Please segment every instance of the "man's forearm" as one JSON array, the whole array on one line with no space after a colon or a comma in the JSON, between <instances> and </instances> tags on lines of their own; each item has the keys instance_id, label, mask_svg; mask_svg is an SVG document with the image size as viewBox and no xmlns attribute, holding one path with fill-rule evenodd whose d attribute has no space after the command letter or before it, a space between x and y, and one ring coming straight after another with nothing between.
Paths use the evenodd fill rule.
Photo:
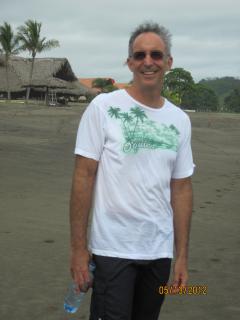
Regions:
<instances>
[{"instance_id":1,"label":"man's forearm","mask_svg":"<svg viewBox=\"0 0 240 320\"><path fill-rule=\"evenodd\" d=\"M187 259L188 257L188 247L190 230L192 211L193 199L191 179L188 178L186 179L173 180L171 184L171 202L173 210L174 231L174 235L176 252L176 258L180 258Z\"/></svg>"},{"instance_id":2,"label":"man's forearm","mask_svg":"<svg viewBox=\"0 0 240 320\"><path fill-rule=\"evenodd\" d=\"M85 163L80 160L76 165L75 171L73 179L72 189L70 203L70 215L71 237L71 247L73 252L81 251L87 248L87 232L89 213L91 208L92 196L94 187L95 179L95 173L90 170L86 169L84 166Z\"/></svg>"}]
</instances>

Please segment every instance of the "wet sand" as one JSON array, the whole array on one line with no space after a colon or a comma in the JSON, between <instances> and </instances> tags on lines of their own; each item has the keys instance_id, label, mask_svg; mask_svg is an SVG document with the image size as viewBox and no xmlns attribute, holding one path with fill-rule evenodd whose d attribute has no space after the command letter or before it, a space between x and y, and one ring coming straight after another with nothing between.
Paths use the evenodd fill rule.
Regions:
<instances>
[{"instance_id":1,"label":"wet sand","mask_svg":"<svg viewBox=\"0 0 240 320\"><path fill-rule=\"evenodd\" d=\"M77 127L84 105L57 108L34 105L7 105L0 102L0 197L1 201L0 214L1 218L0 229L0 252L1 256L0 269L0 319L17 320L45 320L88 319L89 295L85 299L79 312L72 317L65 318L62 309L62 300L70 279L68 267L69 249L68 204L74 160L73 152ZM190 273L189 286L207 286L207 295L200 294L168 296L161 312L161 319L208 320L238 319L240 313L239 300L239 248L240 244L239 229L240 217L239 213L240 167L240 115L232 114L190 113L193 129L192 142L195 162L197 167L193 179L195 198L191 236L189 269Z\"/></svg>"}]
</instances>

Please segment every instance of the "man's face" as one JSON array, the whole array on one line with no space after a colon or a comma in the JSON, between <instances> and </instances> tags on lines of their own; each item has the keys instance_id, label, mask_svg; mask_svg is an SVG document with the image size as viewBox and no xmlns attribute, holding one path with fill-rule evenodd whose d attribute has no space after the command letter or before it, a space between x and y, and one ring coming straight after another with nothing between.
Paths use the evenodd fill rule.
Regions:
<instances>
[{"instance_id":1,"label":"man's face","mask_svg":"<svg viewBox=\"0 0 240 320\"><path fill-rule=\"evenodd\" d=\"M172 57L166 55L166 50L165 45L162 39L156 34L151 32L146 32L148 33L143 33L138 36L133 43L133 52L131 57L129 57L127 61L129 69L133 72L134 79L134 83L142 89L147 88L157 88L161 89L163 81L164 74L171 68L172 64Z\"/></svg>"}]
</instances>

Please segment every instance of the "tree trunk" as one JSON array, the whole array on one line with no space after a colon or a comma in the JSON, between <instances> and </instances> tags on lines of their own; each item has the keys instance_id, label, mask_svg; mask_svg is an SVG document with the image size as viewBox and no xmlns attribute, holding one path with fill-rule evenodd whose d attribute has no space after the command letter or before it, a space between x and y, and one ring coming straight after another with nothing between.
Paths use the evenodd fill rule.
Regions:
<instances>
[{"instance_id":1,"label":"tree trunk","mask_svg":"<svg viewBox=\"0 0 240 320\"><path fill-rule=\"evenodd\" d=\"M6 54L5 59L6 74L7 90L7 99L10 100L11 100L11 95L9 81L9 58Z\"/></svg>"},{"instance_id":2,"label":"tree trunk","mask_svg":"<svg viewBox=\"0 0 240 320\"><path fill-rule=\"evenodd\" d=\"M45 97L45 103L47 106L49 102L48 95L49 91L47 86L46 88Z\"/></svg>"},{"instance_id":3,"label":"tree trunk","mask_svg":"<svg viewBox=\"0 0 240 320\"><path fill-rule=\"evenodd\" d=\"M26 92L26 102L27 104L29 99L30 93L30 87L27 87Z\"/></svg>"},{"instance_id":4,"label":"tree trunk","mask_svg":"<svg viewBox=\"0 0 240 320\"><path fill-rule=\"evenodd\" d=\"M33 73L35 58L34 56L32 59L30 72L29 79L29 86L27 87L26 96L26 103L28 103L30 95L31 87Z\"/></svg>"}]
</instances>

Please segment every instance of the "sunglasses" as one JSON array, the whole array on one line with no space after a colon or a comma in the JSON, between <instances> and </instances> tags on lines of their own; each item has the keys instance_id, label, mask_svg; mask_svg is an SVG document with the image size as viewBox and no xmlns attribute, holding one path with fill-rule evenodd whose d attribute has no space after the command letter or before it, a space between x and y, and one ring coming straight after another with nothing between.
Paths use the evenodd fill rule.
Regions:
<instances>
[{"instance_id":1,"label":"sunglasses","mask_svg":"<svg viewBox=\"0 0 240 320\"><path fill-rule=\"evenodd\" d=\"M154 50L156 51L151 51L149 54L152 60L163 60L165 56L165 54L161 51ZM134 52L131 56L134 60L139 61L141 61L145 59L147 55L148 54L144 51L138 51Z\"/></svg>"}]
</instances>

